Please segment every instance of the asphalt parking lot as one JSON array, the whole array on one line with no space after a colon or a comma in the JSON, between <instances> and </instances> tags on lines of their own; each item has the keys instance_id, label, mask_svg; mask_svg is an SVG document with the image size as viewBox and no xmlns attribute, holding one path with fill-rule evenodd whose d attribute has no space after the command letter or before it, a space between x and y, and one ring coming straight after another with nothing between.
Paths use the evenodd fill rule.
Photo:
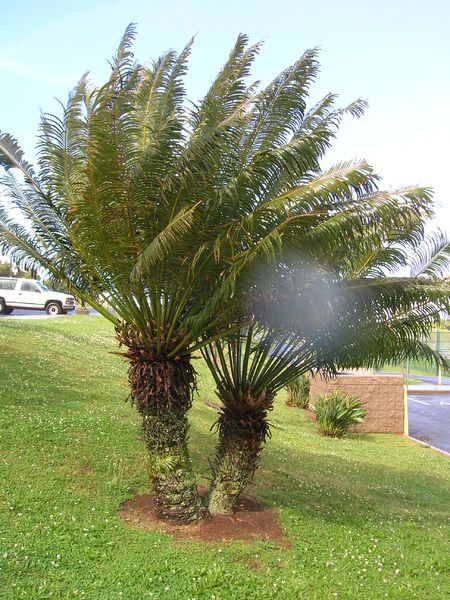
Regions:
<instances>
[{"instance_id":1,"label":"asphalt parking lot","mask_svg":"<svg viewBox=\"0 0 450 600\"><path fill-rule=\"evenodd\" d=\"M409 435L447 452L450 452L450 394L420 394L408 393Z\"/></svg>"},{"instance_id":2,"label":"asphalt parking lot","mask_svg":"<svg viewBox=\"0 0 450 600\"><path fill-rule=\"evenodd\" d=\"M44 310L33 310L15 309L11 315L0 314L0 318L6 318L20 316L27 317L54 318L48 316ZM61 315L64 316L74 315L75 311L67 312L67 315Z\"/></svg>"}]
</instances>

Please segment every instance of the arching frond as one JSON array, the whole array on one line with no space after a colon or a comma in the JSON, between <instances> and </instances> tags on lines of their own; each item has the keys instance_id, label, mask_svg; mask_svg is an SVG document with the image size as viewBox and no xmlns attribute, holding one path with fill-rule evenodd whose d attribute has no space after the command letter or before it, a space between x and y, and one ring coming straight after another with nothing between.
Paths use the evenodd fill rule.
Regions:
<instances>
[{"instance_id":1,"label":"arching frond","mask_svg":"<svg viewBox=\"0 0 450 600\"><path fill-rule=\"evenodd\" d=\"M450 243L446 235L440 231L436 232L427 236L415 250L415 255L412 260L411 271L411 276L418 276L420 275L435 278L449 276L450 270Z\"/></svg>"},{"instance_id":2,"label":"arching frond","mask_svg":"<svg viewBox=\"0 0 450 600\"><path fill-rule=\"evenodd\" d=\"M31 182L35 183L35 175L31 166L25 161L23 152L14 138L9 133L0 133L0 165L7 170L16 168L20 170L27 179Z\"/></svg>"},{"instance_id":3,"label":"arching frond","mask_svg":"<svg viewBox=\"0 0 450 600\"><path fill-rule=\"evenodd\" d=\"M309 265L322 274L358 281L381 276L385 271L407 263L408 252L422 246L425 220L433 213L430 190L414 188L389 192L378 190L379 178L365 160L344 161L322 172L320 162L334 138L345 115L361 117L367 103L361 99L343 108L336 107L337 96L329 94L311 108L307 99L319 69L316 49L309 50L261 91L249 72L262 45L249 46L247 36L239 35L224 66L201 101L186 108L184 82L192 39L180 53L171 51L144 65L137 63L131 51L136 29L130 24L122 38L105 85L96 88L84 74L57 115L43 114L41 122L36 173L26 162L16 141L7 134L0 135L0 163L7 171L3 180L0 249L24 264L39 265L85 294L89 288L106 295L122 320L133 325L158 354L185 355L225 332L247 326L249 298L257 297L272 278L282 274L285 282L291 275L291 265ZM405 293L392 282L378 288L384 306L406 304ZM378 311L372 289L359 292L359 311ZM14 222L9 209L20 210L22 222ZM21 171L24 181L14 177L15 168ZM156 339L150 342L148 323Z\"/></svg>"}]
</instances>

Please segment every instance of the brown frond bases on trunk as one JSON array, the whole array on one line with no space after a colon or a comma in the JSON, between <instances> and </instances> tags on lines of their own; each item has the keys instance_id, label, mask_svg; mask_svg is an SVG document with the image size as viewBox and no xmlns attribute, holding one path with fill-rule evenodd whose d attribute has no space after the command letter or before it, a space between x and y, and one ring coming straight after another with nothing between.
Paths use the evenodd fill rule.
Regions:
<instances>
[{"instance_id":1,"label":"brown frond bases on trunk","mask_svg":"<svg viewBox=\"0 0 450 600\"><path fill-rule=\"evenodd\" d=\"M149 469L153 487L155 507L158 517L180 523L198 522L208 516L208 511L202 506L187 449L188 423L186 414L191 406L196 383L196 376L189 357L173 358L158 356L153 348L154 337L150 328L148 337L145 341L139 332L126 325L116 330L119 343L127 347L127 351L122 353L130 363L128 374L131 388L131 401L137 408L142 417L142 426L149 455Z\"/></svg>"},{"instance_id":2,"label":"brown frond bases on trunk","mask_svg":"<svg viewBox=\"0 0 450 600\"><path fill-rule=\"evenodd\" d=\"M215 460L212 466L212 478L209 496L209 510L212 515L232 514L239 495L251 480L258 466L260 454L267 438L270 434L267 418L267 412L272 409L274 394L268 395L263 391L258 397L252 397L250 393L242 394L238 401L224 395L220 395L224 405L216 425L219 432L219 440L216 450Z\"/></svg>"}]
</instances>

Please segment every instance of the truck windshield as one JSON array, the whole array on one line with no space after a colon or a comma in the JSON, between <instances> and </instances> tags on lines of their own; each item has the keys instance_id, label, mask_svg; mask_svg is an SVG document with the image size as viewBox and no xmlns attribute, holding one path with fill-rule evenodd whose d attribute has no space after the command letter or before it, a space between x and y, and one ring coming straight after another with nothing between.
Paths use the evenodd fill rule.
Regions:
<instances>
[{"instance_id":1,"label":"truck windshield","mask_svg":"<svg viewBox=\"0 0 450 600\"><path fill-rule=\"evenodd\" d=\"M43 291L47 292L50 291L49 288L47 288L44 284L39 281L36 281L36 283L42 290Z\"/></svg>"}]
</instances>

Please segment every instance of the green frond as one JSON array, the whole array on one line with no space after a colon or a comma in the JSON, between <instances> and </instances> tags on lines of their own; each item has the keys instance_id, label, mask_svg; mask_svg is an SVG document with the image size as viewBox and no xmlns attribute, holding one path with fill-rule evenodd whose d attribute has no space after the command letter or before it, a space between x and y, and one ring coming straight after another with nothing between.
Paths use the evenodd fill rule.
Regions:
<instances>
[{"instance_id":1,"label":"green frond","mask_svg":"<svg viewBox=\"0 0 450 600\"><path fill-rule=\"evenodd\" d=\"M287 143L290 136L296 132L302 122L306 109L306 101L310 85L316 77L319 67L316 48L307 51L297 62L279 74L256 98L252 111L253 115L248 135L243 143L243 156L244 163L258 152L265 151Z\"/></svg>"},{"instance_id":2,"label":"green frond","mask_svg":"<svg viewBox=\"0 0 450 600\"><path fill-rule=\"evenodd\" d=\"M118 48L110 64L112 70L111 81L116 81L121 85L126 81L133 70L135 66L134 61L134 54L131 49L136 35L136 27L134 23L130 23L126 28L118 47Z\"/></svg>"},{"instance_id":3,"label":"green frond","mask_svg":"<svg viewBox=\"0 0 450 600\"><path fill-rule=\"evenodd\" d=\"M298 282L288 288L272 288L273 299L264 297L253 302L253 314L249 327L245 326L201 350L214 376L220 398L224 402L235 402L244 408L244 404L262 393L273 394L299 375L309 371L333 373L343 369L362 367L381 367L387 363L412 358L447 365L446 360L422 341L439 320L441 312L450 308L448 286L431 284L420 280L400 279L361 280L348 281L344 279L325 282L322 276L314 281L303 272L298 272Z\"/></svg>"},{"instance_id":4,"label":"green frond","mask_svg":"<svg viewBox=\"0 0 450 600\"><path fill-rule=\"evenodd\" d=\"M411 275L415 277L420 275L435 278L448 276L450 272L450 244L446 235L439 230L429 235L422 241L421 245L415 248L415 254L412 259Z\"/></svg>"},{"instance_id":5,"label":"green frond","mask_svg":"<svg viewBox=\"0 0 450 600\"><path fill-rule=\"evenodd\" d=\"M175 215L173 219L168 224L152 241L141 253L132 271L132 279L136 281L142 278L152 268L159 262L163 261L169 252L174 252L174 246L178 240L184 236L191 227L194 219L194 213L199 204L199 202L190 208L185 207Z\"/></svg>"},{"instance_id":6,"label":"green frond","mask_svg":"<svg viewBox=\"0 0 450 600\"><path fill-rule=\"evenodd\" d=\"M312 108L307 105L310 91L319 71L317 50L309 50L263 89L251 79L251 67L262 45L249 45L247 36L240 34L224 66L199 104L186 105L184 81L193 40L179 53L171 51L143 66L135 61L132 48L136 28L131 24L124 33L105 84L97 88L83 76L57 115L43 114L40 126L37 173L26 162L16 141L7 134L0 134L0 163L4 170L0 224L0 249L23 265L43 268L87 297L90 289L106 296L121 320L135 328L158 355L186 356L209 343L222 348L225 362L231 360L231 371L225 374L224 365L217 359L226 384L242 386L248 377L257 391L269 382L275 391L294 373L313 368L333 370L352 356L352 336L360 336L363 326L373 331L374 350L391 341L392 353L418 351L416 341L446 305L435 281L410 283L381 276L407 263L412 252L421 255L425 236L425 222L433 213L431 190L413 187L389 192L378 190L379 178L364 160L342 162L322 172L320 165L345 115L360 117L368 103L361 99L343 108L336 107L337 97L330 93ZM271 317L252 304L269 289ZM376 360L369 346L362 346L355 360ZM438 257L423 273L438 272L444 262ZM344 333L349 339L339 355L337 339ZM319 326L318 316L326 314L326 325ZM21 218L15 221L10 210L19 210ZM14 169L20 169L24 180L14 177ZM333 323L340 323L344 330L333 329Z\"/></svg>"},{"instance_id":7,"label":"green frond","mask_svg":"<svg viewBox=\"0 0 450 600\"><path fill-rule=\"evenodd\" d=\"M9 133L2 133L0 130L0 164L5 170L16 169L20 170L26 179L33 184L36 189L39 189L39 184L32 168L24 158L24 154L17 141Z\"/></svg>"}]
</instances>

